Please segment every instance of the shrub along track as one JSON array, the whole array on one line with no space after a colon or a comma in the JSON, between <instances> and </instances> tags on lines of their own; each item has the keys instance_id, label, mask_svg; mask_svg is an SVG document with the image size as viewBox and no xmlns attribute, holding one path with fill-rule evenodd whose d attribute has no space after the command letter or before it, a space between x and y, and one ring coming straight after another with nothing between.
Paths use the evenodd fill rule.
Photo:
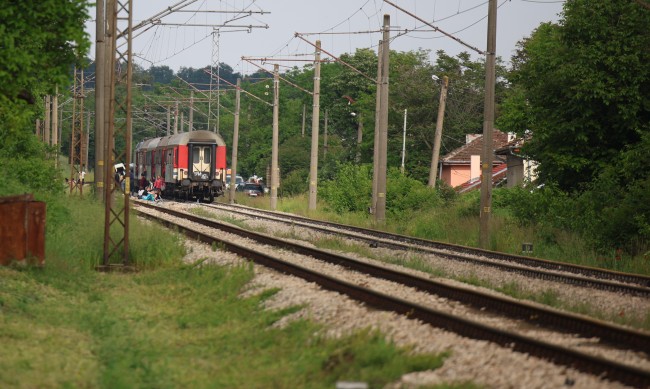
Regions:
<instances>
[{"instance_id":1,"label":"shrub along track","mask_svg":"<svg viewBox=\"0 0 650 389\"><path fill-rule=\"evenodd\" d=\"M432 254L452 260L496 268L500 270L519 274L529 277L614 292L650 297L650 277L546 260L485 250L481 249L433 241L364 228L316 220L294 215L250 208L237 205L223 204L211 204L206 206L254 218L270 220L318 230L325 233L365 242L373 247L383 247L398 250L413 250Z\"/></svg>"},{"instance_id":2,"label":"shrub along track","mask_svg":"<svg viewBox=\"0 0 650 389\"><path fill-rule=\"evenodd\" d=\"M324 288L337 291L379 309L393 311L466 337L485 340L585 372L636 387L645 387L650 385L649 363L645 354L650 347L650 335L626 328L509 299L443 284L427 279L376 265L238 228L233 226L166 208L138 202L135 207L148 207L172 216L209 227L213 232L207 234L190 227L182 226L167 220L161 222L183 231L190 237L211 244L215 242L230 251L276 270L303 278ZM375 277L401 284L431 294L458 301L475 308L486 317L495 313L525 322L524 327L532 327L532 335L522 335L522 331L503 330L503 325L489 325L481 323L482 319L470 319L425 306L418 302L364 287L365 282L353 283L315 271L261 251L257 248L233 243L217 238L222 233L235 234L260 243L307 256ZM542 327L548 330L581 335L586 338L575 343L575 335L570 335L573 345L568 347L557 341L541 340L542 336L536 335ZM615 355L636 349L639 359L631 364L624 364L611 357L605 357L602 352L592 353L587 352L594 345L606 354ZM590 345L585 348L580 348L581 343ZM214 232L215 228L222 232Z\"/></svg>"}]
</instances>

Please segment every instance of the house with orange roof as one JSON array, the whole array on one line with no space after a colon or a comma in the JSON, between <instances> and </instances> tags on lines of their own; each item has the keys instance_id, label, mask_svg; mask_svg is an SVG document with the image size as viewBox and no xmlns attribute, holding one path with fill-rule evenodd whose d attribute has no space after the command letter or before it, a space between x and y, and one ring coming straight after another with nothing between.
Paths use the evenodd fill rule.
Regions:
<instances>
[{"instance_id":1,"label":"house with orange roof","mask_svg":"<svg viewBox=\"0 0 650 389\"><path fill-rule=\"evenodd\" d=\"M474 184L480 182L481 170L480 165L480 161L483 148L483 134L471 134L466 136L466 144L452 151L442 158L440 164L440 179L455 188L474 188ZM502 169L493 170L493 180L495 179L495 174L498 176L502 174L505 179L506 163L506 159L504 156L494 155L492 162L493 169L500 167ZM494 150L500 149L509 143L508 135L494 128L493 133L493 146Z\"/></svg>"}]
</instances>

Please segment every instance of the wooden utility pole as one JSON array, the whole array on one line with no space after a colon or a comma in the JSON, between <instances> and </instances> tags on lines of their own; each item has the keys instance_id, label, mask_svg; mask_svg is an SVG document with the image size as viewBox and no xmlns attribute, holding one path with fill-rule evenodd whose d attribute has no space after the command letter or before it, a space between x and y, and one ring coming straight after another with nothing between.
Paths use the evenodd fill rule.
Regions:
<instances>
[{"instance_id":1,"label":"wooden utility pole","mask_svg":"<svg viewBox=\"0 0 650 389\"><path fill-rule=\"evenodd\" d=\"M437 118L433 150L428 186L435 189L438 172L437 169L439 161L439 156L444 117L448 84L448 77L444 76L442 81L438 114Z\"/></svg>"},{"instance_id":2,"label":"wooden utility pole","mask_svg":"<svg viewBox=\"0 0 650 389\"><path fill-rule=\"evenodd\" d=\"M96 196L103 201L104 197L104 168L105 133L104 129L105 115L105 87L104 83L105 77L105 55L106 51L105 44L105 12L104 0L98 0L96 3L96 50L95 73L95 154L94 177Z\"/></svg>"},{"instance_id":3,"label":"wooden utility pole","mask_svg":"<svg viewBox=\"0 0 650 389\"><path fill-rule=\"evenodd\" d=\"M382 63L380 107L380 121L377 183L377 200L375 214L375 222L381 224L385 224L387 174L387 138L388 116L389 80L389 50L390 28L390 15L385 14L383 21L382 54Z\"/></svg>"},{"instance_id":4,"label":"wooden utility pole","mask_svg":"<svg viewBox=\"0 0 650 389\"><path fill-rule=\"evenodd\" d=\"M234 128L232 148L231 169L231 176L229 194L229 203L233 205L235 201L236 181L237 168L238 148L239 127L240 113L240 105L241 83L241 78L238 78L236 85L236 100L235 105L234 124Z\"/></svg>"},{"instance_id":5,"label":"wooden utility pole","mask_svg":"<svg viewBox=\"0 0 650 389\"><path fill-rule=\"evenodd\" d=\"M320 90L320 70L321 66L320 62L321 48L320 50L321 44L320 40L317 40L314 64L314 79L312 119L311 153L310 164L309 198L308 210L315 210L317 207L317 188L318 156L319 124ZM303 105L303 137L304 135L305 109Z\"/></svg>"},{"instance_id":6,"label":"wooden utility pole","mask_svg":"<svg viewBox=\"0 0 650 389\"><path fill-rule=\"evenodd\" d=\"M488 249L490 244L490 227L492 187L492 167L494 156L494 147L492 139L495 113L495 85L496 81L495 70L496 44L497 0L489 0L488 21L488 29L486 63L483 138L483 145L481 167L482 176L481 181L480 221L479 232L479 245L481 248Z\"/></svg>"},{"instance_id":7,"label":"wooden utility pole","mask_svg":"<svg viewBox=\"0 0 650 389\"><path fill-rule=\"evenodd\" d=\"M278 152L279 130L279 65L275 63L274 68L273 95L273 122L272 145L271 177L271 195L270 204L271 210L275 211L277 207L277 192L279 184Z\"/></svg>"}]
</instances>

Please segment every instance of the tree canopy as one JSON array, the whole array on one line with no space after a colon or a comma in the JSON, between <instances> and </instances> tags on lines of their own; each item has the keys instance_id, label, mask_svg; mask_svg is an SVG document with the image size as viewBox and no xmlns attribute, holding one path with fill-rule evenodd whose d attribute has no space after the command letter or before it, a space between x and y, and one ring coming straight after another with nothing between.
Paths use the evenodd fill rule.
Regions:
<instances>
[{"instance_id":1,"label":"tree canopy","mask_svg":"<svg viewBox=\"0 0 650 389\"><path fill-rule=\"evenodd\" d=\"M510 80L514 86L501 120L504 128L521 133L528 130L534 134L526 150L532 158L540 162L539 173L541 180L555 182L564 190L581 189L603 169L614 163L623 149L639 142L643 133L650 131L650 36L647 29L650 24L650 12L635 2L624 0L574 0L566 3L560 24L543 24L521 45L518 54L513 60L514 68Z\"/></svg>"}]
</instances>

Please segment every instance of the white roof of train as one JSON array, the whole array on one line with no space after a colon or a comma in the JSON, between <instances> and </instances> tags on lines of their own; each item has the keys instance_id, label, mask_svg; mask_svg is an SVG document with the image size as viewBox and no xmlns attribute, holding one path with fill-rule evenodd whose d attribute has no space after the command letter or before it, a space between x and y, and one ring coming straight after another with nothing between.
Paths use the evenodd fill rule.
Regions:
<instances>
[{"instance_id":1,"label":"white roof of train","mask_svg":"<svg viewBox=\"0 0 650 389\"><path fill-rule=\"evenodd\" d=\"M161 147L170 146L185 145L189 143L199 142L202 143L215 143L219 146L224 146L226 145L221 136L213 132L204 130L198 130L190 132L186 132L168 136L141 141L136 147L136 151L142 149L149 150Z\"/></svg>"}]
</instances>

